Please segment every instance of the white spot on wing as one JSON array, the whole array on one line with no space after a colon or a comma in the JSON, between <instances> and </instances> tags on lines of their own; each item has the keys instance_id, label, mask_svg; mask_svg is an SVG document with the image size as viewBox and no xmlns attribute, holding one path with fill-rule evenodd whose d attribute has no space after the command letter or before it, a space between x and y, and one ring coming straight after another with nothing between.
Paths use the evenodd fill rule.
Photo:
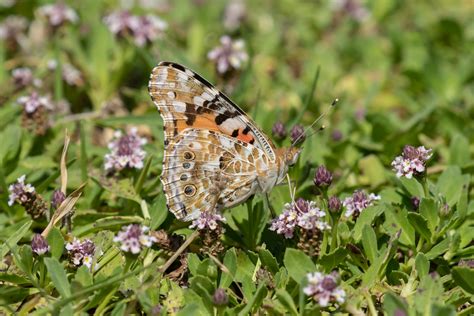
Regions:
<instances>
[{"instance_id":1,"label":"white spot on wing","mask_svg":"<svg viewBox=\"0 0 474 316\"><path fill-rule=\"evenodd\" d=\"M200 96L194 96L193 101L196 105L201 106L203 106L203 102L206 100L204 99Z\"/></svg>"},{"instance_id":2,"label":"white spot on wing","mask_svg":"<svg viewBox=\"0 0 474 316\"><path fill-rule=\"evenodd\" d=\"M174 108L176 112L183 113L185 112L186 108L186 104L184 102L180 101L173 101L172 103Z\"/></svg>"},{"instance_id":3,"label":"white spot on wing","mask_svg":"<svg viewBox=\"0 0 474 316\"><path fill-rule=\"evenodd\" d=\"M242 128L243 129L245 128L245 124L239 120L234 118L228 118L218 127L222 128L225 132L230 133L231 133L236 129Z\"/></svg>"}]
</instances>

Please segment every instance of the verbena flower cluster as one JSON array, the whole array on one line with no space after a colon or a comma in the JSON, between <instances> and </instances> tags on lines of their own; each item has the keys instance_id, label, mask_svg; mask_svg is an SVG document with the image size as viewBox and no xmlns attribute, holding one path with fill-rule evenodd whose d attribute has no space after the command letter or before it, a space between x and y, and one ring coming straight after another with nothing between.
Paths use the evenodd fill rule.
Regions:
<instances>
[{"instance_id":1,"label":"verbena flower cluster","mask_svg":"<svg viewBox=\"0 0 474 316\"><path fill-rule=\"evenodd\" d=\"M125 168L134 168L139 169L143 168L143 163L146 153L141 147L147 143L146 139L138 136L136 128L132 128L128 134L123 135L121 131L116 131L114 134L114 138L108 145L108 147L111 151L111 153L105 155L105 161L104 168L108 171L114 170L119 171Z\"/></svg>"},{"instance_id":2,"label":"verbena flower cluster","mask_svg":"<svg viewBox=\"0 0 474 316\"><path fill-rule=\"evenodd\" d=\"M21 205L24 205L32 200L35 192L35 188L30 184L25 184L26 175L23 175L17 179L17 183L15 183L9 186L9 198L8 205L11 206L16 202Z\"/></svg>"},{"instance_id":3,"label":"verbena flower cluster","mask_svg":"<svg viewBox=\"0 0 474 316\"><path fill-rule=\"evenodd\" d=\"M153 243L157 242L157 239L153 236L148 235L149 228L145 226L141 226L137 224L132 224L122 228L122 231L118 232L117 236L114 237L113 241L121 243L120 247L121 251L130 252L133 254L137 254L141 252L142 248L148 247L147 248L151 247Z\"/></svg>"},{"instance_id":4,"label":"verbena flower cluster","mask_svg":"<svg viewBox=\"0 0 474 316\"><path fill-rule=\"evenodd\" d=\"M93 258L95 251L95 244L89 239L85 239L81 242L79 239L75 238L72 242L66 244L65 248L68 252L71 262L76 266L85 265L90 269L92 265Z\"/></svg>"},{"instance_id":5,"label":"verbena flower cluster","mask_svg":"<svg viewBox=\"0 0 474 316\"><path fill-rule=\"evenodd\" d=\"M132 37L136 45L141 47L162 37L168 26L166 22L154 15L149 15L141 16L133 15L128 11L115 11L105 17L104 22L112 33L117 36L123 37L129 35Z\"/></svg>"},{"instance_id":6,"label":"verbena flower cluster","mask_svg":"<svg viewBox=\"0 0 474 316\"><path fill-rule=\"evenodd\" d=\"M300 198L295 202L285 204L283 212L278 217L272 221L270 230L275 231L279 234L284 235L284 237L288 239L294 236L295 229L299 228L307 230L318 230L322 231L331 228L323 219L325 217L326 213L318 208L314 201L308 201Z\"/></svg>"},{"instance_id":7,"label":"verbena flower cluster","mask_svg":"<svg viewBox=\"0 0 474 316\"><path fill-rule=\"evenodd\" d=\"M432 154L432 149L427 149L423 146L417 147L406 145L404 148L401 156L397 156L391 163L393 169L396 173L397 177L402 177L411 178L424 172L427 160L431 158Z\"/></svg>"},{"instance_id":8,"label":"verbena flower cluster","mask_svg":"<svg viewBox=\"0 0 474 316\"><path fill-rule=\"evenodd\" d=\"M35 234L31 242L31 247L33 252L39 255L42 255L46 253L50 250L50 247L47 242L43 236L39 234Z\"/></svg>"},{"instance_id":9,"label":"verbena flower cluster","mask_svg":"<svg viewBox=\"0 0 474 316\"><path fill-rule=\"evenodd\" d=\"M363 210L369 206L373 205L374 201L380 200L380 196L373 193L370 193L368 196L363 190L356 190L353 195L344 199L343 205L346 210L344 214L345 217L350 217L352 216L357 217Z\"/></svg>"},{"instance_id":10,"label":"verbena flower cluster","mask_svg":"<svg viewBox=\"0 0 474 316\"><path fill-rule=\"evenodd\" d=\"M201 212L198 218L193 221L189 227L192 228L196 228L199 230L205 230L207 229L212 231L218 229L220 223L225 222L226 222L226 219L222 215L218 213L208 212Z\"/></svg>"},{"instance_id":11,"label":"verbena flower cluster","mask_svg":"<svg viewBox=\"0 0 474 316\"><path fill-rule=\"evenodd\" d=\"M345 291L338 286L338 275L335 273L327 274L323 274L319 272L316 272L307 274L307 278L308 284L303 290L306 295L311 297L317 302L319 306L323 307L327 307L331 303L337 303L341 304L344 303L346 295Z\"/></svg>"},{"instance_id":12,"label":"verbena flower cluster","mask_svg":"<svg viewBox=\"0 0 474 316\"><path fill-rule=\"evenodd\" d=\"M77 13L70 7L62 3L58 3L56 4L50 4L42 6L38 10L39 15L43 16L47 19L49 24L53 27L58 27L64 24L69 23L77 23L78 19Z\"/></svg>"},{"instance_id":13,"label":"verbena flower cluster","mask_svg":"<svg viewBox=\"0 0 474 316\"><path fill-rule=\"evenodd\" d=\"M221 45L211 50L208 54L208 58L215 63L216 67L218 73L223 74L229 71L235 70L239 70L248 59L248 55L245 49L245 42L240 39L236 40L232 40L228 35L220 37L220 41Z\"/></svg>"},{"instance_id":14,"label":"verbena flower cluster","mask_svg":"<svg viewBox=\"0 0 474 316\"><path fill-rule=\"evenodd\" d=\"M52 110L54 108L53 104L51 100L48 96L43 96L39 95L36 91L34 91L29 95L20 97L17 99L17 103L22 106L24 110L27 114L31 114L35 112L40 108L44 108L48 110Z\"/></svg>"}]
</instances>

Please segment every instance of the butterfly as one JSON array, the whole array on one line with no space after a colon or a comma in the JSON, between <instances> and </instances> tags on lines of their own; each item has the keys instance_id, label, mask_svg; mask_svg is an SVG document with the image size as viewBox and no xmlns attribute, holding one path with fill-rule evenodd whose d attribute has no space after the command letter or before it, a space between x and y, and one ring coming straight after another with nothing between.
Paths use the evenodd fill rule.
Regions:
<instances>
[{"instance_id":1,"label":"butterfly","mask_svg":"<svg viewBox=\"0 0 474 316\"><path fill-rule=\"evenodd\" d=\"M171 62L161 62L152 70L148 88L152 100L157 107L164 122L164 152L161 179L168 209L180 220L189 221L198 218L201 212L218 212L230 208L243 202L256 193L267 193L285 178L289 167L295 164L301 150L293 146L286 148L277 148L270 139L253 121L248 115L225 95L195 72L179 64Z\"/></svg>"}]
</instances>

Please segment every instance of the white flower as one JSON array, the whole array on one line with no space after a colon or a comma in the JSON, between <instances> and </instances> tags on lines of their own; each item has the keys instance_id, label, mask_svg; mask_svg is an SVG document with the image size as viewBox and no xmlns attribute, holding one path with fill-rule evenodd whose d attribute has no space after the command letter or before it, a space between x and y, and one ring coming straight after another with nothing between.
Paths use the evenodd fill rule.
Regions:
<instances>
[{"instance_id":1,"label":"white flower","mask_svg":"<svg viewBox=\"0 0 474 316\"><path fill-rule=\"evenodd\" d=\"M326 307L332 302L336 302L342 304L345 300L346 295L345 291L338 286L338 277L337 273L333 273L325 275L319 272L316 272L307 274L307 278L308 284L303 290L306 295L311 297L322 307Z\"/></svg>"},{"instance_id":2,"label":"white flower","mask_svg":"<svg viewBox=\"0 0 474 316\"><path fill-rule=\"evenodd\" d=\"M133 224L126 226L122 227L122 231L118 232L113 241L121 243L120 248L122 251L129 252L136 254L140 253L143 247L151 247L153 243L157 241L156 237L145 234L149 229L149 228L145 226L141 226L137 224Z\"/></svg>"}]
</instances>

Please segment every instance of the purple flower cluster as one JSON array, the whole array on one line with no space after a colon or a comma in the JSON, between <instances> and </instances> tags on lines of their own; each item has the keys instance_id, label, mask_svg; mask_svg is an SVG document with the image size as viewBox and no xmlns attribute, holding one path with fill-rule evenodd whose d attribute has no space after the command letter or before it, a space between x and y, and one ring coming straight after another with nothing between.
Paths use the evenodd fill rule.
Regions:
<instances>
[{"instance_id":1,"label":"purple flower cluster","mask_svg":"<svg viewBox=\"0 0 474 316\"><path fill-rule=\"evenodd\" d=\"M362 210L373 204L375 200L380 200L380 196L371 193L368 195L361 190L356 190L353 195L344 199L343 205L346 209L345 213L345 217L358 216Z\"/></svg>"},{"instance_id":2,"label":"purple flower cluster","mask_svg":"<svg viewBox=\"0 0 474 316\"><path fill-rule=\"evenodd\" d=\"M323 165L322 165L317 168L313 181L316 186L322 188L327 187L332 183L333 177L332 173Z\"/></svg>"},{"instance_id":3,"label":"purple flower cluster","mask_svg":"<svg viewBox=\"0 0 474 316\"><path fill-rule=\"evenodd\" d=\"M157 39L162 37L168 26L167 23L156 16L152 15L139 16L133 15L128 11L115 11L105 17L104 22L113 34L123 37L128 35L132 36L136 45L141 47L148 43L150 43Z\"/></svg>"},{"instance_id":4,"label":"purple flower cluster","mask_svg":"<svg viewBox=\"0 0 474 316\"><path fill-rule=\"evenodd\" d=\"M12 15L5 18L1 24L0 22L0 39L8 40L10 41L19 42L23 33L26 29L28 25L27 21L24 17Z\"/></svg>"},{"instance_id":5,"label":"purple flower cluster","mask_svg":"<svg viewBox=\"0 0 474 316\"><path fill-rule=\"evenodd\" d=\"M273 125L272 130L272 134L276 139L280 140L284 139L287 135L286 127L285 126L281 121L278 121Z\"/></svg>"},{"instance_id":6,"label":"purple flower cluster","mask_svg":"<svg viewBox=\"0 0 474 316\"><path fill-rule=\"evenodd\" d=\"M143 161L147 153L141 148L146 143L146 139L138 136L136 128L132 128L128 134L123 135L121 131L116 131L114 134L114 138L108 145L108 147L111 151L111 153L105 155L105 162L104 166L107 171L114 170L119 171L125 168L132 168L141 169L143 166Z\"/></svg>"},{"instance_id":7,"label":"purple flower cluster","mask_svg":"<svg viewBox=\"0 0 474 316\"><path fill-rule=\"evenodd\" d=\"M151 247L153 243L157 242L157 240L154 236L150 236L146 233L148 232L149 228L145 226L141 226L137 224L132 224L122 228L122 231L118 232L117 236L114 237L113 241L121 243L120 249L126 252L130 252L133 254L137 254L141 252L142 248L147 247Z\"/></svg>"},{"instance_id":8,"label":"purple flower cluster","mask_svg":"<svg viewBox=\"0 0 474 316\"><path fill-rule=\"evenodd\" d=\"M33 252L39 255L42 255L46 253L50 250L50 247L47 242L42 235L38 234L35 234L31 242L31 247Z\"/></svg>"},{"instance_id":9,"label":"purple flower cluster","mask_svg":"<svg viewBox=\"0 0 474 316\"><path fill-rule=\"evenodd\" d=\"M239 28L242 22L246 17L247 13L246 12L246 6L244 0L232 0L228 2L225 8L223 18L223 24L226 29L230 31L233 31Z\"/></svg>"},{"instance_id":10,"label":"purple flower cluster","mask_svg":"<svg viewBox=\"0 0 474 316\"><path fill-rule=\"evenodd\" d=\"M283 212L276 218L272 221L270 230L275 231L279 234L284 235L284 237L288 239L293 237L295 231L298 227L307 230L318 230L322 231L331 228L323 219L325 212L319 209L314 201L308 201L300 198L295 202L285 204Z\"/></svg>"},{"instance_id":11,"label":"purple flower cluster","mask_svg":"<svg viewBox=\"0 0 474 316\"><path fill-rule=\"evenodd\" d=\"M93 258L95 251L95 245L92 241L88 239L84 239L81 243L80 239L74 238L73 242L67 243L65 247L71 259L72 263L76 266L85 265L90 269L92 265Z\"/></svg>"},{"instance_id":12,"label":"purple flower cluster","mask_svg":"<svg viewBox=\"0 0 474 316\"><path fill-rule=\"evenodd\" d=\"M293 126L290 132L290 139L292 144L295 144L295 142L301 143L305 140L306 136L305 135L305 131L303 126L299 124Z\"/></svg>"},{"instance_id":13,"label":"purple flower cluster","mask_svg":"<svg viewBox=\"0 0 474 316\"><path fill-rule=\"evenodd\" d=\"M17 183L15 183L9 186L9 198L8 205L11 206L16 202L21 205L24 205L29 202L34 198L35 188L30 184L25 184L25 180L26 176L23 175L17 179Z\"/></svg>"},{"instance_id":14,"label":"purple flower cluster","mask_svg":"<svg viewBox=\"0 0 474 316\"><path fill-rule=\"evenodd\" d=\"M190 228L196 228L199 230L203 230L207 229L212 231L217 230L221 222L226 222L226 219L222 215L218 213L208 212L201 212L198 218L193 221L189 227Z\"/></svg>"},{"instance_id":15,"label":"purple flower cluster","mask_svg":"<svg viewBox=\"0 0 474 316\"><path fill-rule=\"evenodd\" d=\"M323 274L318 272L307 274L307 278L308 284L303 290L306 295L311 297L317 302L319 306L323 307L327 307L331 303L337 303L341 304L344 303L346 295L345 291L338 286L338 275L335 273L327 274Z\"/></svg>"},{"instance_id":16,"label":"purple flower cluster","mask_svg":"<svg viewBox=\"0 0 474 316\"><path fill-rule=\"evenodd\" d=\"M12 76L14 84L16 87L21 88L28 86L33 83L34 78L31 69L26 67L22 67L20 68L16 68L12 70Z\"/></svg>"},{"instance_id":17,"label":"purple flower cluster","mask_svg":"<svg viewBox=\"0 0 474 316\"><path fill-rule=\"evenodd\" d=\"M417 147L406 145L401 156L397 156L391 163L393 169L396 173L397 177L405 177L410 179L415 175L419 175L425 171L426 162L432 155L432 149L427 149L423 146Z\"/></svg>"},{"instance_id":18,"label":"purple flower cluster","mask_svg":"<svg viewBox=\"0 0 474 316\"><path fill-rule=\"evenodd\" d=\"M70 7L62 3L55 4L50 4L42 6L38 9L38 14L47 18L49 24L53 27L59 27L67 23L77 23L78 19L77 13Z\"/></svg>"},{"instance_id":19,"label":"purple flower cluster","mask_svg":"<svg viewBox=\"0 0 474 316\"><path fill-rule=\"evenodd\" d=\"M31 114L37 111L39 108L44 107L45 109L52 110L54 107L52 102L50 98L46 96L41 96L35 91L34 91L28 96L23 96L17 99L17 103L23 106L24 110L27 114Z\"/></svg>"},{"instance_id":20,"label":"purple flower cluster","mask_svg":"<svg viewBox=\"0 0 474 316\"><path fill-rule=\"evenodd\" d=\"M209 59L215 63L218 74L223 74L229 71L233 70L237 70L241 68L244 63L248 60L248 55L245 49L245 42L240 39L236 40L232 40L230 36L225 35L220 38L221 45L211 50L207 55Z\"/></svg>"},{"instance_id":21,"label":"purple flower cluster","mask_svg":"<svg viewBox=\"0 0 474 316\"><path fill-rule=\"evenodd\" d=\"M348 15L358 22L362 22L369 18L370 14L366 7L364 7L360 0L332 0L332 5L333 9L346 13Z\"/></svg>"}]
</instances>

